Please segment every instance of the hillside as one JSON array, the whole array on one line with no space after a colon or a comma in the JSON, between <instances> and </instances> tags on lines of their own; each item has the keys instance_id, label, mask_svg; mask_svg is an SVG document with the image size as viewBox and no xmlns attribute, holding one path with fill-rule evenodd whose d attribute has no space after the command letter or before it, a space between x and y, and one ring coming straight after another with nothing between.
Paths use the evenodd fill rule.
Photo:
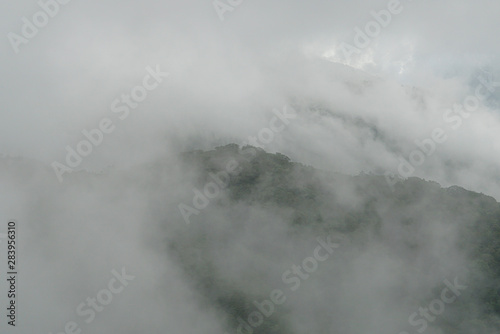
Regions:
<instances>
[{"instance_id":1,"label":"hillside","mask_svg":"<svg viewBox=\"0 0 500 334\"><path fill-rule=\"evenodd\" d=\"M230 161L236 161L236 168L226 183L220 183L220 193L209 199L209 204L191 216L188 229L170 237L168 245L174 257L184 268L187 278L204 297L207 305L214 304L228 316L227 324L235 332L250 332L241 322L257 309L253 301L268 298L273 286L288 287L280 282L280 274L292 263L300 262L307 254L307 245L313 245L314 236L331 236L340 243L333 261L320 265L311 282L307 280L290 301L276 307L276 313L265 319L261 325L252 327L253 333L291 333L289 328L297 328L295 297L302 302L308 301L311 314L300 321L314 321L307 333L365 333L370 327L373 334L396 328L411 333L498 333L500 311L500 205L491 197L456 187L444 188L434 182L411 178L398 182L392 190L383 176L371 175L350 176L319 170L292 161L282 154L271 154L252 147L242 147L232 144L209 151L193 151L182 155L186 170L194 170L193 186L201 192ZM410 322L412 312L438 298L446 280L451 283L456 277L468 287L440 314L414 316ZM379 324L384 317L392 320Z\"/></svg>"}]
</instances>

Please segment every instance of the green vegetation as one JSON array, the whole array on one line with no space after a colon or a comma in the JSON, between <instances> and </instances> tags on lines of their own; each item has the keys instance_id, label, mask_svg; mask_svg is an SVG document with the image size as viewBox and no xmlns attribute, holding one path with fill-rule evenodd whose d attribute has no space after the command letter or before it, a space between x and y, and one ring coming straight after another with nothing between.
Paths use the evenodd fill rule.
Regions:
<instances>
[{"instance_id":1,"label":"green vegetation","mask_svg":"<svg viewBox=\"0 0 500 334\"><path fill-rule=\"evenodd\" d=\"M500 205L491 197L466 190L456 186L445 189L436 183L415 178L410 178L396 184L394 191L388 186L383 176L371 175L348 176L314 169L292 161L282 154L271 154L256 148L246 147L242 149L256 153L252 155L242 153L238 146L233 144L207 152L197 151L186 153L184 157L186 164L199 167L200 175L199 184L201 188L209 180L208 173L222 171L224 163L231 159L236 160L242 169L232 177L226 191L230 202L220 203L214 200L213 206L230 206L242 203L265 209L270 208L290 213L290 232L311 229L321 232L336 232L348 235L354 244L360 247L369 239L394 245L394 251L410 258L428 246L421 239L414 237L436 222L445 229L452 226L459 232L453 246L467 257L470 286L460 303L453 304L448 312L435 323L446 333L463 333L458 329L466 327L472 332L480 333L487 328L498 328L497 318L500 314ZM199 288L211 301L216 300L218 305L234 318L246 316L250 310L250 301L260 296L245 296L228 282L216 281L217 272L210 264L209 241L198 236L194 243L190 238L190 244L197 244L198 257L188 252L179 252L179 260L191 277L204 285ZM278 316L254 333L285 333L285 326ZM397 238L383 230L384 226L398 231Z\"/></svg>"}]
</instances>

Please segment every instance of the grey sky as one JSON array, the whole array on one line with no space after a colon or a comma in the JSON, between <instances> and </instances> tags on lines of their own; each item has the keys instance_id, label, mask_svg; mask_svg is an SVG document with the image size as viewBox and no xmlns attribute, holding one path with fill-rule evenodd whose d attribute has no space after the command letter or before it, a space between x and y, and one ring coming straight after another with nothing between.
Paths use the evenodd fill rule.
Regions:
<instances>
[{"instance_id":1,"label":"grey sky","mask_svg":"<svg viewBox=\"0 0 500 334\"><path fill-rule=\"evenodd\" d=\"M382 128L390 122L411 129L399 131L419 137L425 134L424 128L437 126L440 108L460 100L468 89L465 85L474 71L481 68L494 69L498 67L499 44L493 36L498 27L497 15L500 5L492 1L401 1L402 12L393 16L391 22L351 64L381 78L387 83L414 85L424 90L427 97L440 100L432 118L417 112L411 116L405 114L406 103L392 91L378 91L375 98L381 102L377 110L367 111L362 102L373 107L372 100L343 102L337 87L326 86L325 68L310 65L318 58L328 56L331 61L346 62L339 48L342 42L353 44L355 26L362 28L372 19L371 12L386 9L389 1L331 1L288 2L244 1L232 11L225 12L222 22L210 1L164 2L149 1L83 2L73 0L59 8L59 12L26 44L19 45L19 53L15 54L6 35L11 32L21 35L22 17L30 19L41 8L34 2L2 3L0 28L5 33L1 44L2 112L0 152L34 158L47 164L64 159L66 145L75 146L81 138L81 130L95 127L99 120L112 114L108 108L114 99L141 82L147 66L159 65L172 75L142 103L80 167L90 169L101 169L109 165L136 163L125 157L152 158L166 144L156 139L167 137L191 139L216 133L227 141L240 142L252 133L251 125L258 130L265 121L266 110L288 103L289 96L300 94L320 100L329 100L332 108L341 105L345 113L351 108L362 109L360 117L378 119ZM472 136L466 127L460 129L460 137L472 147L478 146L473 142L495 141L494 135L480 129L482 121L469 123L482 137ZM399 114L384 114L383 104L393 107L401 102ZM352 159L361 163L356 151L351 149L344 161ZM295 136L294 140L307 147L311 138ZM485 150L486 160L499 155ZM499 125L495 115L489 126ZM273 148L287 150L286 144ZM439 175L423 175L438 179ZM333 70L332 77L339 77Z\"/></svg>"}]
</instances>

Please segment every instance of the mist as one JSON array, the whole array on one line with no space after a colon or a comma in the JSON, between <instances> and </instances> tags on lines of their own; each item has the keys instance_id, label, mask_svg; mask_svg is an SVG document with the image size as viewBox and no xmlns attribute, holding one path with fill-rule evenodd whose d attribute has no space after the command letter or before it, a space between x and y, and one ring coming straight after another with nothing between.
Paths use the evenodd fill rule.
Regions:
<instances>
[{"instance_id":1,"label":"mist","mask_svg":"<svg viewBox=\"0 0 500 334\"><path fill-rule=\"evenodd\" d=\"M499 154L500 46L492 36L499 28L497 16L500 5L491 1L337 1L331 2L197 1L125 1L91 2L43 0L0 4L0 27L5 37L0 45L1 102L0 143L0 234L7 234L7 221L18 222L18 326L11 328L2 317L0 329L22 333L137 333L237 333L242 313L247 323L257 301L287 298L253 330L257 333L395 333L416 331L407 319L456 277L464 285L486 286L491 277L484 271L470 272L472 246L465 242L473 222L482 217L478 212L458 214L453 205L433 206L440 197L432 191L462 198L449 190L454 185L486 196L492 207L500 200ZM282 174L289 187L316 195L298 202L273 202L274 176L264 169L247 188L237 188L255 173L254 153L266 151L311 169L307 172L296 166ZM208 173L221 173L234 158L240 171L231 174L231 182L201 210L192 201L211 179ZM326 259L298 283L285 273L312 256L319 244ZM463 314L459 295L441 318L429 322L427 333L439 333ZM414 177L433 182L414 202L404 203L405 188ZM236 143L238 152L217 153L214 148ZM186 152L216 155L186 162ZM330 237L339 246L331 253L322 245ZM87 298L110 301L92 308ZM459 328L467 332L474 324L466 318ZM486 333L498 331L498 319L489 319L496 327L482 329ZM186 224L186 212L179 209L181 203L193 209ZM362 179L365 174L376 177L376 187ZM357 229L335 223L356 220ZM470 311L476 315L487 314L488 306ZM370 22L380 22L377 32L367 29ZM367 212L368 222L355 215L357 211ZM481 302L466 289L466 299ZM9 288L2 279L0 296Z\"/></svg>"}]
</instances>

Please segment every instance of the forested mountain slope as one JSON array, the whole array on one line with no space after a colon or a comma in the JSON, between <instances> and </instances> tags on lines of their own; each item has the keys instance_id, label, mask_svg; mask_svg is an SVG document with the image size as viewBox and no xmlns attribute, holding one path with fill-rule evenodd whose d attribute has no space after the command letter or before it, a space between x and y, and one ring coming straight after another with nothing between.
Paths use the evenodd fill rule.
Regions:
<instances>
[{"instance_id":1,"label":"forested mountain slope","mask_svg":"<svg viewBox=\"0 0 500 334\"><path fill-rule=\"evenodd\" d=\"M168 237L168 249L185 270L186 276L203 296L207 305L214 304L227 316L228 331L247 333L292 333L303 329L302 333L431 333L498 333L500 309L500 205L491 197L457 187L443 188L437 183L414 178L403 180L390 187L384 176L368 175L348 176L316 169L293 162L282 154L271 154L250 146L241 148L232 144L208 152L194 151L183 154L184 168L192 173L193 194L199 193L197 210L186 196L185 204L197 212L190 215L188 228ZM299 264L311 254L320 238L332 238L339 245L330 259L304 272L304 278L298 274L299 288L286 272L292 264ZM274 305L273 313L256 326L251 326L253 312L258 310L255 302L270 300L270 293L274 288L284 292L288 300L281 305ZM453 302L442 302L443 290L452 282L461 286ZM220 192L210 193L210 182L218 184Z\"/></svg>"}]
</instances>

